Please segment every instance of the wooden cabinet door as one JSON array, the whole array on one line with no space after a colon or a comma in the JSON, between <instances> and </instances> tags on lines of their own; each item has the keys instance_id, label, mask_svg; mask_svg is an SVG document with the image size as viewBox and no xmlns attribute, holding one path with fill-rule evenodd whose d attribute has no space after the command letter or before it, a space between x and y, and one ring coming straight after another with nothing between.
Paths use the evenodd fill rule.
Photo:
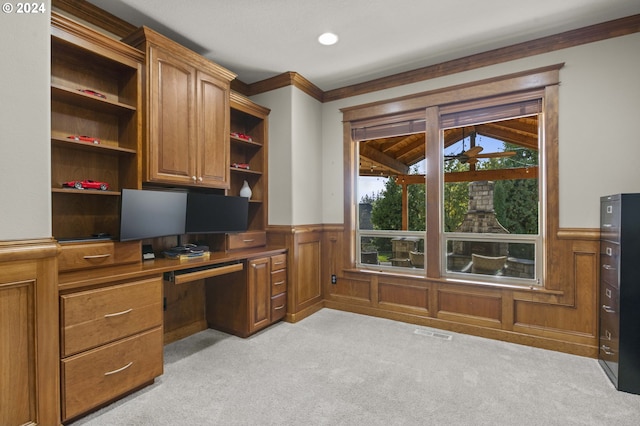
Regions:
<instances>
[{"instance_id":1,"label":"wooden cabinet door","mask_svg":"<svg viewBox=\"0 0 640 426\"><path fill-rule=\"evenodd\" d=\"M197 179L198 183L208 187L229 188L229 162L229 84L201 71L198 71L196 97L198 144Z\"/></svg>"},{"instance_id":2,"label":"wooden cabinet door","mask_svg":"<svg viewBox=\"0 0 640 426\"><path fill-rule=\"evenodd\" d=\"M195 69L179 60L168 51L153 45L150 47L148 96L147 103L149 124L148 129L146 160L147 177L149 181L180 184L193 184L197 180L196 171L196 161L197 157L195 127Z\"/></svg>"},{"instance_id":3,"label":"wooden cabinet door","mask_svg":"<svg viewBox=\"0 0 640 426\"><path fill-rule=\"evenodd\" d=\"M252 333L270 324L270 317L271 309L270 304L271 300L270 269L270 258L264 258L254 259L249 262L248 281L249 330Z\"/></svg>"},{"instance_id":4,"label":"wooden cabinet door","mask_svg":"<svg viewBox=\"0 0 640 426\"><path fill-rule=\"evenodd\" d=\"M58 321L56 268L55 257L56 250L54 245L41 251L34 249L34 256L42 259L25 260L4 262L8 258L29 256L31 248L27 246L11 253L11 247L4 247L0 242L0 329L0 425L13 425L34 424L49 425L60 424L60 415L57 325Z\"/></svg>"}]
</instances>

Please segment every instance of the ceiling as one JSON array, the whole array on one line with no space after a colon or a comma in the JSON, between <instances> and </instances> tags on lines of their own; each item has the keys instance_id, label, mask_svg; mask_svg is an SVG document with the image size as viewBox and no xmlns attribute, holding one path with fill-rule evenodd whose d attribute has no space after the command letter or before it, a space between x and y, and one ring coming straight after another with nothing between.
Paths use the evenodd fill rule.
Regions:
<instances>
[{"instance_id":1,"label":"ceiling","mask_svg":"<svg viewBox=\"0 0 640 426\"><path fill-rule=\"evenodd\" d=\"M95 5L136 26L147 25L236 73L241 81L250 84L290 71L296 72L324 91L335 89L554 34L640 13L640 0L538 0L534 2L521 0L269 0L203 0L175 1L139 0L87 0ZM335 46L321 46L316 38L327 30L340 36Z\"/></svg>"},{"instance_id":2,"label":"ceiling","mask_svg":"<svg viewBox=\"0 0 640 426\"><path fill-rule=\"evenodd\" d=\"M425 159L425 132L407 135L402 135L369 140L360 142L359 153L359 176L394 176L410 174L410 167ZM536 115L511 119L491 122L470 126L451 128L444 131L444 145L445 149L473 134L512 144L525 149L538 150L538 120ZM481 156L490 156L495 151L483 150ZM486 147L479 137L478 142L474 142L474 146ZM470 148L468 144L465 149Z\"/></svg>"}]
</instances>

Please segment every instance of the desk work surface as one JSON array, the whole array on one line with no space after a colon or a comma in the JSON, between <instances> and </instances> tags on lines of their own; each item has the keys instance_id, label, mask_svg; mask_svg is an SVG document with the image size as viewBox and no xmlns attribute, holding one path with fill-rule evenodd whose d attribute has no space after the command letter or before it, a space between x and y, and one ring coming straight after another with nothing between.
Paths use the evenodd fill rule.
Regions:
<instances>
[{"instance_id":1,"label":"desk work surface","mask_svg":"<svg viewBox=\"0 0 640 426\"><path fill-rule=\"evenodd\" d=\"M285 248L271 247L260 247L251 249L228 252L211 252L208 259L196 258L185 260L159 258L127 264L59 273L58 286L61 291L100 285L120 280L127 280L145 276L150 276L204 266L210 266L214 267L219 264L245 260L257 257L274 255L286 252Z\"/></svg>"}]
</instances>

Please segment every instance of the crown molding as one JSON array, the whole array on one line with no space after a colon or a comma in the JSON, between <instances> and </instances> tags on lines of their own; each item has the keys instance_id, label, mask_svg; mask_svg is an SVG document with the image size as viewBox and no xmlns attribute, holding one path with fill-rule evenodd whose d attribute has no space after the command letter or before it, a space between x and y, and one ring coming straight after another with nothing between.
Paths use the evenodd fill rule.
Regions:
<instances>
[{"instance_id":1,"label":"crown molding","mask_svg":"<svg viewBox=\"0 0 640 426\"><path fill-rule=\"evenodd\" d=\"M289 86L294 86L321 102L329 102L462 72L581 45L640 32L640 14L630 16L561 33L476 54L429 66L327 91L323 91L311 82L296 72L289 71L270 78L249 84L236 79L232 83L232 89L246 96L250 96ZM124 37L135 31L136 27L84 0L52 0L53 6L101 28L117 36Z\"/></svg>"},{"instance_id":2,"label":"crown molding","mask_svg":"<svg viewBox=\"0 0 640 426\"><path fill-rule=\"evenodd\" d=\"M133 32L137 27L84 0L52 0L52 6L60 10L70 14L102 29L110 33L122 38Z\"/></svg>"},{"instance_id":3,"label":"crown molding","mask_svg":"<svg viewBox=\"0 0 640 426\"><path fill-rule=\"evenodd\" d=\"M262 93L284 87L293 86L301 90L322 103L323 99L323 91L298 73L289 71L258 82L246 85L249 88L245 95L250 96Z\"/></svg>"},{"instance_id":4,"label":"crown molding","mask_svg":"<svg viewBox=\"0 0 640 426\"><path fill-rule=\"evenodd\" d=\"M440 77L528 57L599 41L640 32L640 14L639 14L565 32L472 55L449 61L361 83L323 92L311 83L315 89L311 95L322 102L329 102ZM308 81L296 73L285 73L278 76L247 85L252 95L284 87L287 83L287 75L296 74L298 78ZM297 85L298 81L290 80L288 84ZM298 88L305 90L302 86Z\"/></svg>"}]
</instances>

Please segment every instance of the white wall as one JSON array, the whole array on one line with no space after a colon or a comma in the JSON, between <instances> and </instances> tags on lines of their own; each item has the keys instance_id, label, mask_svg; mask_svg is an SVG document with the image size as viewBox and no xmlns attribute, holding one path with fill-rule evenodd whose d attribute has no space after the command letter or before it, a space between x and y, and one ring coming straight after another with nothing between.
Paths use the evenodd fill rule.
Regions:
<instances>
[{"instance_id":1,"label":"white wall","mask_svg":"<svg viewBox=\"0 0 640 426\"><path fill-rule=\"evenodd\" d=\"M1 131L0 148L0 241L46 238L51 237L50 130L50 2L46 1L46 14L0 13L0 53L2 57L0 64L0 127Z\"/></svg>"},{"instance_id":2,"label":"white wall","mask_svg":"<svg viewBox=\"0 0 640 426\"><path fill-rule=\"evenodd\" d=\"M640 192L640 141L636 124L640 117L640 33L611 39L435 79L324 104L322 108L323 192L323 223L343 223L342 116L340 108L378 101L564 62L565 66L560 71L559 148L560 174L560 226L570 228L597 228L599 224L599 196L621 192Z\"/></svg>"},{"instance_id":3,"label":"white wall","mask_svg":"<svg viewBox=\"0 0 640 426\"><path fill-rule=\"evenodd\" d=\"M287 225L318 224L322 223L322 168L321 103L292 85L251 97L253 101L272 110L269 119L269 225Z\"/></svg>"},{"instance_id":4,"label":"white wall","mask_svg":"<svg viewBox=\"0 0 640 426\"><path fill-rule=\"evenodd\" d=\"M293 225L316 224L322 223L322 195L323 191L322 176L322 153L321 114L321 103L295 87L293 91L292 174Z\"/></svg>"}]
</instances>

